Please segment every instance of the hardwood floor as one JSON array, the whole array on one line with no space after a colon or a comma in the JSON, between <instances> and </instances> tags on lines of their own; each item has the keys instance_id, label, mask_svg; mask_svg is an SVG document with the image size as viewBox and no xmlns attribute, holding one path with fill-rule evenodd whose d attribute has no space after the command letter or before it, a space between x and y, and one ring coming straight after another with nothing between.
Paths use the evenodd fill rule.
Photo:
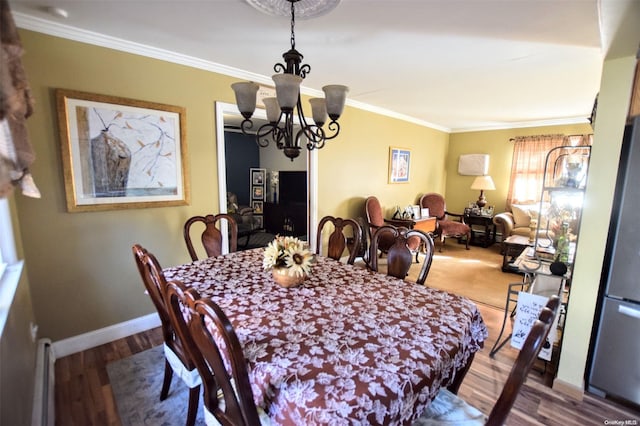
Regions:
<instances>
[{"instance_id":1,"label":"hardwood floor","mask_svg":"<svg viewBox=\"0 0 640 426\"><path fill-rule=\"evenodd\" d=\"M163 343L159 328L122 339L82 352L58 359L55 365L55 394L56 426L121 425L106 370L106 364ZM586 393L582 401L576 401L549 388L552 372L542 373L544 364L540 363L530 375L521 392L507 421L507 425L589 425L624 424L625 420L636 420L626 425L640 424L640 412ZM477 354L471 368L458 393L467 401L486 413L490 411L501 390L518 352L507 345L498 352L493 360L487 356L499 331L504 311L486 305L478 304L490 333L484 349ZM606 420L617 420L623 423L605 423Z\"/></svg>"}]
</instances>

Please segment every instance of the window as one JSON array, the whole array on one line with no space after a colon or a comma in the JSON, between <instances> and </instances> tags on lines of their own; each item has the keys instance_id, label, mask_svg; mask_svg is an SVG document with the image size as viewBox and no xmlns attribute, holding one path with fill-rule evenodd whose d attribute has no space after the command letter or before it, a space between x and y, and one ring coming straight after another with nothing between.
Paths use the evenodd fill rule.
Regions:
<instances>
[{"instance_id":1,"label":"window","mask_svg":"<svg viewBox=\"0 0 640 426\"><path fill-rule=\"evenodd\" d=\"M1 337L14 296L20 276L22 268L22 262L18 262L16 252L8 200L4 198L0 198L0 335Z\"/></svg>"},{"instance_id":2,"label":"window","mask_svg":"<svg viewBox=\"0 0 640 426\"><path fill-rule=\"evenodd\" d=\"M514 148L509 192L507 198L508 208L513 204L530 204L539 202L544 178L544 169L547 154L554 148L560 146L570 146L591 145L593 135L577 135L567 136L558 134L556 135L549 135L518 137L514 139Z\"/></svg>"}]
</instances>

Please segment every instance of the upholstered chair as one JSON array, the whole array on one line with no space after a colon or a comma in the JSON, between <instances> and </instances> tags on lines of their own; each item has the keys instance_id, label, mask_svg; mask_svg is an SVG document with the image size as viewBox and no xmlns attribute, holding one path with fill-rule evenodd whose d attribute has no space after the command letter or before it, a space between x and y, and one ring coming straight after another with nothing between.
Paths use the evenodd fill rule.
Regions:
<instances>
[{"instance_id":1,"label":"upholstered chair","mask_svg":"<svg viewBox=\"0 0 640 426\"><path fill-rule=\"evenodd\" d=\"M447 211L444 197L440 194L434 193L430 193L423 195L420 199L420 204L422 208L428 208L430 215L436 217L437 225L435 235L440 239L441 243L440 251L442 251L442 247L445 243L445 239L450 237L457 238L466 238L466 249L469 249L469 244L471 237L471 230L470 226L464 223L464 215L453 213Z\"/></svg>"}]
</instances>

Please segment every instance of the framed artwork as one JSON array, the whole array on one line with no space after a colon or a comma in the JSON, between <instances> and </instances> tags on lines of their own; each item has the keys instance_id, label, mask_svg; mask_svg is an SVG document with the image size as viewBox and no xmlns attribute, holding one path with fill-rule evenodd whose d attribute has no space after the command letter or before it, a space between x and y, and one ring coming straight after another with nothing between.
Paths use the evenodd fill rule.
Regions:
<instances>
[{"instance_id":1,"label":"framed artwork","mask_svg":"<svg viewBox=\"0 0 640 426\"><path fill-rule=\"evenodd\" d=\"M187 205L189 201L189 187L187 182L186 149L186 110L181 107L104 95L57 89L56 96L67 206L69 212L100 211L104 210Z\"/></svg>"},{"instance_id":2,"label":"framed artwork","mask_svg":"<svg viewBox=\"0 0 640 426\"><path fill-rule=\"evenodd\" d=\"M252 185L265 185L266 173L266 169L261 169L251 168L251 175Z\"/></svg>"},{"instance_id":3,"label":"framed artwork","mask_svg":"<svg viewBox=\"0 0 640 426\"><path fill-rule=\"evenodd\" d=\"M263 216L255 216L254 218L258 229L260 229L264 228L263 220Z\"/></svg>"},{"instance_id":4,"label":"framed artwork","mask_svg":"<svg viewBox=\"0 0 640 426\"><path fill-rule=\"evenodd\" d=\"M253 186L252 189L252 199L255 200L263 200L264 198L264 187L262 186Z\"/></svg>"},{"instance_id":5,"label":"framed artwork","mask_svg":"<svg viewBox=\"0 0 640 426\"><path fill-rule=\"evenodd\" d=\"M253 209L255 214L263 214L263 201L253 201L252 204Z\"/></svg>"},{"instance_id":6,"label":"framed artwork","mask_svg":"<svg viewBox=\"0 0 640 426\"><path fill-rule=\"evenodd\" d=\"M408 183L410 174L410 162L411 152L409 149L393 147L390 147L389 160L389 183Z\"/></svg>"}]
</instances>

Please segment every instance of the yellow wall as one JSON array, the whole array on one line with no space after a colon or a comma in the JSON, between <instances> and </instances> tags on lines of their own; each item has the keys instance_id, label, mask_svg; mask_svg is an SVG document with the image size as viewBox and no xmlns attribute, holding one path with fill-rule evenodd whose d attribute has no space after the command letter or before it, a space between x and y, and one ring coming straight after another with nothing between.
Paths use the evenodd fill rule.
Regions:
<instances>
[{"instance_id":1,"label":"yellow wall","mask_svg":"<svg viewBox=\"0 0 640 426\"><path fill-rule=\"evenodd\" d=\"M41 200L16 197L35 314L42 334L56 341L152 313L154 309L145 293L134 265L131 244L140 243L156 255L163 267L187 262L188 257L182 236L182 225L189 216L219 212L214 101L233 102L232 78L214 73L28 31L20 31L26 52L24 64L37 103L35 115L28 120L31 139L37 155L32 173L42 193ZM59 131L57 127L54 88L64 88L186 107L187 140L191 202L190 206L81 213L67 213L66 208ZM444 191L444 163L448 142L448 134L348 107L341 120L343 134L319 152L319 216L330 214L348 216L360 215L362 201L370 194L378 195L383 206L407 205L415 202L422 191ZM389 145L413 149L414 159L410 184L387 184Z\"/></svg>"},{"instance_id":2,"label":"yellow wall","mask_svg":"<svg viewBox=\"0 0 640 426\"><path fill-rule=\"evenodd\" d=\"M513 144L510 139L515 137L548 134L563 134L568 135L593 133L590 123L585 124L548 126L458 133L450 134L449 154L444 168L448 171L446 184L447 206L450 211L461 213L470 201L476 201L479 196L479 191L471 190L470 187L475 177L461 175L457 173L459 157L464 154L488 154L490 157L488 174L492 177L496 187L494 191L485 191L485 196L489 205L495 206L495 212L505 211L512 162Z\"/></svg>"},{"instance_id":3,"label":"yellow wall","mask_svg":"<svg viewBox=\"0 0 640 426\"><path fill-rule=\"evenodd\" d=\"M586 190L579 243L577 248L575 269L571 288L569 308L565 324L563 345L556 382L578 388L582 388L589 346L591 330L600 282L616 180L616 171L618 167L624 127L628 111L636 59L634 56L605 61L604 65L595 126L594 140Z\"/></svg>"},{"instance_id":4,"label":"yellow wall","mask_svg":"<svg viewBox=\"0 0 640 426\"><path fill-rule=\"evenodd\" d=\"M422 194L431 191L444 191L445 178L444 161L448 146L448 135L442 132L381 116L376 116L360 110L352 109L341 120L342 132L339 141L332 141L321 152L318 169L319 193L319 218L329 214L350 217L364 216L363 204L366 196L373 195L378 197L384 210L390 217L396 205L403 207L417 203ZM389 146L411 149L410 182L401 184L388 184Z\"/></svg>"}]
</instances>

